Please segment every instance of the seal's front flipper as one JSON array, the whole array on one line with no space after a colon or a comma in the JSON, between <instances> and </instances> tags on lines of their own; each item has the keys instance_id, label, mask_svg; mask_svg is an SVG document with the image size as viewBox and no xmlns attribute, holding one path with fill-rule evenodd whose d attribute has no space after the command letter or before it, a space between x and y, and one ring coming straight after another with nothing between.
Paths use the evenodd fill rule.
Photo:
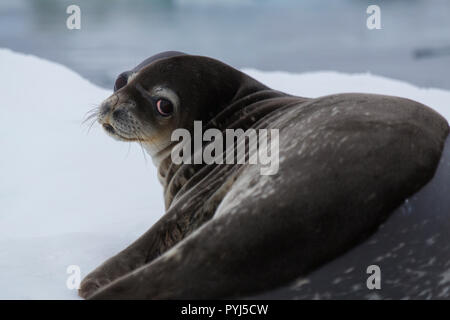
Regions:
<instances>
[{"instance_id":1,"label":"seal's front flipper","mask_svg":"<svg viewBox=\"0 0 450 320\"><path fill-rule=\"evenodd\" d=\"M80 285L79 296L83 298L88 298L101 288L117 279L150 262L178 242L185 235L180 232L173 232L175 227L179 231L179 226L177 216L180 214L175 210L170 210L153 226L137 240L121 252L107 260L84 278ZM167 234L173 235L169 238Z\"/></svg>"},{"instance_id":2,"label":"seal's front flipper","mask_svg":"<svg viewBox=\"0 0 450 320\"><path fill-rule=\"evenodd\" d=\"M88 298L93 295L96 291L112 282L118 278L132 271L145 263L145 250L143 238L149 234L146 234L139 239L127 248L116 255L110 258L85 277L81 283L78 291L78 295L83 298Z\"/></svg>"},{"instance_id":3,"label":"seal's front flipper","mask_svg":"<svg viewBox=\"0 0 450 320\"><path fill-rule=\"evenodd\" d=\"M137 240L121 252L107 260L84 278L80 286L79 292L79 296L83 298L88 298L103 287L137 269L151 262L171 248L188 235L196 227L187 217L191 213L188 211L181 211L176 205L166 212L162 218Z\"/></svg>"},{"instance_id":4,"label":"seal's front flipper","mask_svg":"<svg viewBox=\"0 0 450 320\"><path fill-rule=\"evenodd\" d=\"M212 219L177 245L152 262L117 280L95 293L90 299L191 299L218 298L238 296L249 290L255 292L267 286L266 281L267 275L281 269L284 258L276 259L267 259L264 249L265 241L274 241L268 237L263 242L264 233L248 232L249 228L258 228L258 224L254 217L243 214L236 214L232 216L223 216Z\"/></svg>"}]
</instances>

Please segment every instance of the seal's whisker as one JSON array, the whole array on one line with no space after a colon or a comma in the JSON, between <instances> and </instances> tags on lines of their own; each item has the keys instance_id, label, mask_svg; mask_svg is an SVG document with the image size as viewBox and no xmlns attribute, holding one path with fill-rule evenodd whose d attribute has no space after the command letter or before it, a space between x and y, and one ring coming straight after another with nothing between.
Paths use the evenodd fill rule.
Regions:
<instances>
[{"instance_id":1,"label":"seal's whisker","mask_svg":"<svg viewBox=\"0 0 450 320\"><path fill-rule=\"evenodd\" d=\"M91 122L88 128L87 133L89 134L90 131L93 126L97 121L96 117L93 117Z\"/></svg>"},{"instance_id":2,"label":"seal's whisker","mask_svg":"<svg viewBox=\"0 0 450 320\"><path fill-rule=\"evenodd\" d=\"M91 129L97 120L100 108L98 107L96 107L86 112L85 115L84 119L81 124L83 125L89 122L88 127L87 133L89 133Z\"/></svg>"},{"instance_id":3,"label":"seal's whisker","mask_svg":"<svg viewBox=\"0 0 450 320\"><path fill-rule=\"evenodd\" d=\"M134 134L136 138L138 143L139 143L141 150L143 154L144 159L146 164L148 163L147 161L146 154L144 148L142 144L143 138L141 135L141 131L137 128L134 128L133 133Z\"/></svg>"},{"instance_id":4,"label":"seal's whisker","mask_svg":"<svg viewBox=\"0 0 450 320\"><path fill-rule=\"evenodd\" d=\"M93 113L95 114L92 114L85 118L82 122L82 124L84 124L93 119L96 120L97 116L97 113Z\"/></svg>"},{"instance_id":5,"label":"seal's whisker","mask_svg":"<svg viewBox=\"0 0 450 320\"><path fill-rule=\"evenodd\" d=\"M85 115L87 115L91 113L95 112L95 113L99 111L100 107L101 106L94 106L94 107L86 112Z\"/></svg>"},{"instance_id":6,"label":"seal's whisker","mask_svg":"<svg viewBox=\"0 0 450 320\"><path fill-rule=\"evenodd\" d=\"M138 140L138 142L141 148L141 150L143 154L144 159L146 164L148 163L146 156L145 151L142 144L141 140Z\"/></svg>"},{"instance_id":7,"label":"seal's whisker","mask_svg":"<svg viewBox=\"0 0 450 320\"><path fill-rule=\"evenodd\" d=\"M97 112L99 110L99 106L94 106L94 107L86 112L86 114L92 113L93 112Z\"/></svg>"},{"instance_id":8,"label":"seal's whisker","mask_svg":"<svg viewBox=\"0 0 450 320\"><path fill-rule=\"evenodd\" d=\"M85 113L84 120L83 119L82 124L86 123L88 121L93 118L98 116L99 111L99 107L96 107L90 110Z\"/></svg>"},{"instance_id":9,"label":"seal's whisker","mask_svg":"<svg viewBox=\"0 0 450 320\"><path fill-rule=\"evenodd\" d=\"M128 148L125 158L128 158L130 151L131 146L131 142L128 143Z\"/></svg>"}]
</instances>

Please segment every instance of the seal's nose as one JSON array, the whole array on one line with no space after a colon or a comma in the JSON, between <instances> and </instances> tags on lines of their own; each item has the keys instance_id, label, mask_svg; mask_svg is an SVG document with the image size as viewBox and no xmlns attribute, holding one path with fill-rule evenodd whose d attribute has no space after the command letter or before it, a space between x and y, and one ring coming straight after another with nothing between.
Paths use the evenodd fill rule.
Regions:
<instances>
[{"instance_id":1,"label":"seal's nose","mask_svg":"<svg viewBox=\"0 0 450 320\"><path fill-rule=\"evenodd\" d=\"M110 114L111 108L112 110L111 103L109 101L107 101L103 103L100 108L100 115L102 116L106 116L109 112Z\"/></svg>"},{"instance_id":2,"label":"seal's nose","mask_svg":"<svg viewBox=\"0 0 450 320\"><path fill-rule=\"evenodd\" d=\"M100 115L105 116L115 108L119 100L119 97L115 94L113 94L113 95L103 102L100 107Z\"/></svg>"},{"instance_id":3,"label":"seal's nose","mask_svg":"<svg viewBox=\"0 0 450 320\"><path fill-rule=\"evenodd\" d=\"M113 94L113 95L104 101L102 103L99 110L98 115L98 119L97 119L100 124L106 123L108 122L111 111L113 111L118 102L119 99L117 95Z\"/></svg>"}]
</instances>

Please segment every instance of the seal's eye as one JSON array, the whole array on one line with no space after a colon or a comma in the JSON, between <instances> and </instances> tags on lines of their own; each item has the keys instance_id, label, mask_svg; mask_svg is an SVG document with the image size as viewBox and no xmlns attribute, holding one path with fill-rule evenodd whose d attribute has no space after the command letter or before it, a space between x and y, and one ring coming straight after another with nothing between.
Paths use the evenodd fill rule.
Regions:
<instances>
[{"instance_id":1,"label":"seal's eye","mask_svg":"<svg viewBox=\"0 0 450 320\"><path fill-rule=\"evenodd\" d=\"M158 99L156 103L157 110L161 116L168 116L172 114L173 112L173 105L169 100L165 99Z\"/></svg>"},{"instance_id":2,"label":"seal's eye","mask_svg":"<svg viewBox=\"0 0 450 320\"><path fill-rule=\"evenodd\" d=\"M126 75L122 74L123 75L119 75L119 76L116 80L114 86L114 92L120 89L126 85L128 81Z\"/></svg>"}]
</instances>

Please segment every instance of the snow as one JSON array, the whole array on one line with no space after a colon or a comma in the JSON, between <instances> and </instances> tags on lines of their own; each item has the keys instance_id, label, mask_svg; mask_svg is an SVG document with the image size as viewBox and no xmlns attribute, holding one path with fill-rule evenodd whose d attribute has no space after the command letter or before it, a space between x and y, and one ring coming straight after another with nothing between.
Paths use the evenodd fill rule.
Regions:
<instances>
[{"instance_id":1,"label":"snow","mask_svg":"<svg viewBox=\"0 0 450 320\"><path fill-rule=\"evenodd\" d=\"M67 267L74 264L81 268L81 278L106 259L124 248L150 227L164 212L162 190L156 178L156 171L148 155L144 156L139 146L114 141L95 125L88 133L88 125L83 125L82 121L86 113L110 95L111 91L99 88L64 66L32 56L16 53L6 49L0 49L1 92L0 121L0 255L0 299L77 299L76 290L67 289ZM380 93L408 97L428 105L450 119L450 91L418 88L407 83L367 74L352 75L333 72L320 72L297 74L281 72L265 72L247 69L247 73L273 88L302 96L314 97L339 92L361 92Z\"/></svg>"},{"instance_id":2,"label":"snow","mask_svg":"<svg viewBox=\"0 0 450 320\"><path fill-rule=\"evenodd\" d=\"M243 69L244 72L272 88L296 95L307 97L317 97L332 94L340 93L359 92L390 95L403 97L420 102L432 108L437 111L449 121L450 117L450 91L440 89L428 88L419 88L411 84L401 81L374 75L369 73L363 74L346 74L332 71L303 73L299 74L284 72L267 72L251 69Z\"/></svg>"}]
</instances>

